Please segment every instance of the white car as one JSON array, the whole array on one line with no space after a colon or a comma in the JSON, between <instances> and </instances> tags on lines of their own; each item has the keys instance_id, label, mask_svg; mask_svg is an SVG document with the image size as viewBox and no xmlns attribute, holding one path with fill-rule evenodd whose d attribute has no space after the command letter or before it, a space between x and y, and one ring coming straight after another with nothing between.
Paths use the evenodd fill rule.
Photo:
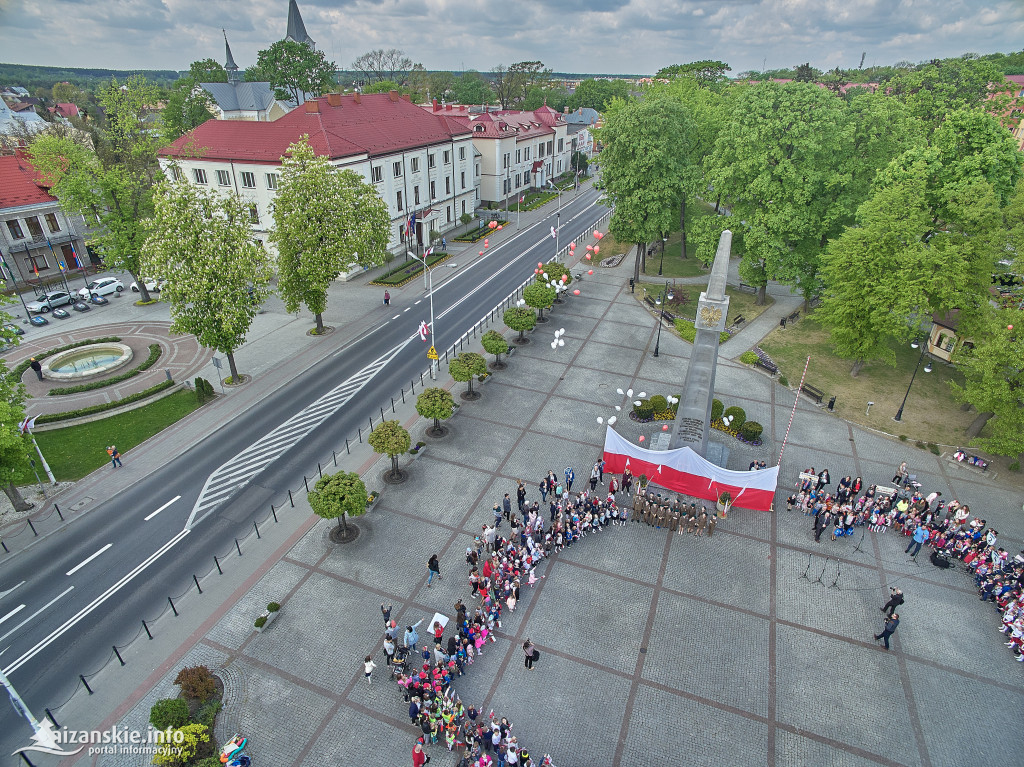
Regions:
<instances>
[{"instance_id":1,"label":"white car","mask_svg":"<svg viewBox=\"0 0 1024 767\"><path fill-rule=\"evenodd\" d=\"M144 277L142 281L149 292L159 292L165 283L165 280L159 280L155 278L148 278ZM141 292L137 282L132 282L130 288L134 292Z\"/></svg>"},{"instance_id":2,"label":"white car","mask_svg":"<svg viewBox=\"0 0 1024 767\"><path fill-rule=\"evenodd\" d=\"M73 303L74 301L73 297L65 291L56 291L37 295L35 300L27 303L26 306L29 312L40 313L45 313L57 307Z\"/></svg>"},{"instance_id":3,"label":"white car","mask_svg":"<svg viewBox=\"0 0 1024 767\"><path fill-rule=\"evenodd\" d=\"M123 284L119 279L112 277L104 277L91 281L86 288L83 288L78 291L79 298L87 299L92 295L105 295L116 292L118 293L122 292L124 288Z\"/></svg>"}]
</instances>

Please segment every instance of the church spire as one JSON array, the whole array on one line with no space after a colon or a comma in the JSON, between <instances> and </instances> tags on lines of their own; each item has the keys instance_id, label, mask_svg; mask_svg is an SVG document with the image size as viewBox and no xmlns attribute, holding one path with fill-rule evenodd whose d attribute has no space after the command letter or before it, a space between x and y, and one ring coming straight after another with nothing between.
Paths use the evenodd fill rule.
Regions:
<instances>
[{"instance_id":1,"label":"church spire","mask_svg":"<svg viewBox=\"0 0 1024 767\"><path fill-rule=\"evenodd\" d=\"M302 43L308 45L311 49L315 49L315 43L308 35L298 8L296 0L290 0L289 6L286 35L285 40L295 42Z\"/></svg>"},{"instance_id":2,"label":"church spire","mask_svg":"<svg viewBox=\"0 0 1024 767\"><path fill-rule=\"evenodd\" d=\"M239 68L234 59L226 35L226 31L222 29L225 41L226 55L225 69L228 75L228 83L239 82Z\"/></svg>"}]
</instances>

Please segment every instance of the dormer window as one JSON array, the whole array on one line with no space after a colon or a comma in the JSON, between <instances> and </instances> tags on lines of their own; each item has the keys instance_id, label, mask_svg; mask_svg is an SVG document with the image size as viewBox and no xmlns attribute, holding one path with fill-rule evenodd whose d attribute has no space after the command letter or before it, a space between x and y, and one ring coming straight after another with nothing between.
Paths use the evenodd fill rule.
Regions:
<instances>
[{"instance_id":1,"label":"dormer window","mask_svg":"<svg viewBox=\"0 0 1024 767\"><path fill-rule=\"evenodd\" d=\"M474 127L474 131L482 133L486 131L486 126L482 125L475 125Z\"/></svg>"}]
</instances>

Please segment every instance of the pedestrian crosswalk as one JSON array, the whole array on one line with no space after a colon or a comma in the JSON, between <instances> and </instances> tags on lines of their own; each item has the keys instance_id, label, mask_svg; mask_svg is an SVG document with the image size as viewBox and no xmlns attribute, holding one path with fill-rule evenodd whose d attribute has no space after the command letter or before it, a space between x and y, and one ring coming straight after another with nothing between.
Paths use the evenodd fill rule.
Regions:
<instances>
[{"instance_id":1,"label":"pedestrian crosswalk","mask_svg":"<svg viewBox=\"0 0 1024 767\"><path fill-rule=\"evenodd\" d=\"M198 524L235 493L245 487L258 475L348 403L359 391L409 344L411 338L375 360L224 463L208 477L185 526L186 531Z\"/></svg>"}]
</instances>

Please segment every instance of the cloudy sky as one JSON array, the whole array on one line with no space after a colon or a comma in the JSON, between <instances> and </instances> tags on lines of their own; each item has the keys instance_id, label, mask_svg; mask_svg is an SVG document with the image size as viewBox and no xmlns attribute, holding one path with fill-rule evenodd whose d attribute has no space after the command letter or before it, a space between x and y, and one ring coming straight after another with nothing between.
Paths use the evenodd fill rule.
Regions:
<instances>
[{"instance_id":1,"label":"cloudy sky","mask_svg":"<svg viewBox=\"0 0 1024 767\"><path fill-rule=\"evenodd\" d=\"M329 58L346 67L360 54L375 47L399 48L429 69L489 69L497 64L539 59L557 72L651 73L665 65L709 58L727 61L735 71L792 66L805 60L822 69L856 67L865 52L867 65L959 55L966 52L1008 52L1024 48L1024 0L587 0L298 0L308 32ZM284 36L288 0L0 0L0 60L12 63L114 68L186 69L191 61L208 57L223 61L222 27L227 30L235 57L241 67L254 63L257 50Z\"/></svg>"}]
</instances>

